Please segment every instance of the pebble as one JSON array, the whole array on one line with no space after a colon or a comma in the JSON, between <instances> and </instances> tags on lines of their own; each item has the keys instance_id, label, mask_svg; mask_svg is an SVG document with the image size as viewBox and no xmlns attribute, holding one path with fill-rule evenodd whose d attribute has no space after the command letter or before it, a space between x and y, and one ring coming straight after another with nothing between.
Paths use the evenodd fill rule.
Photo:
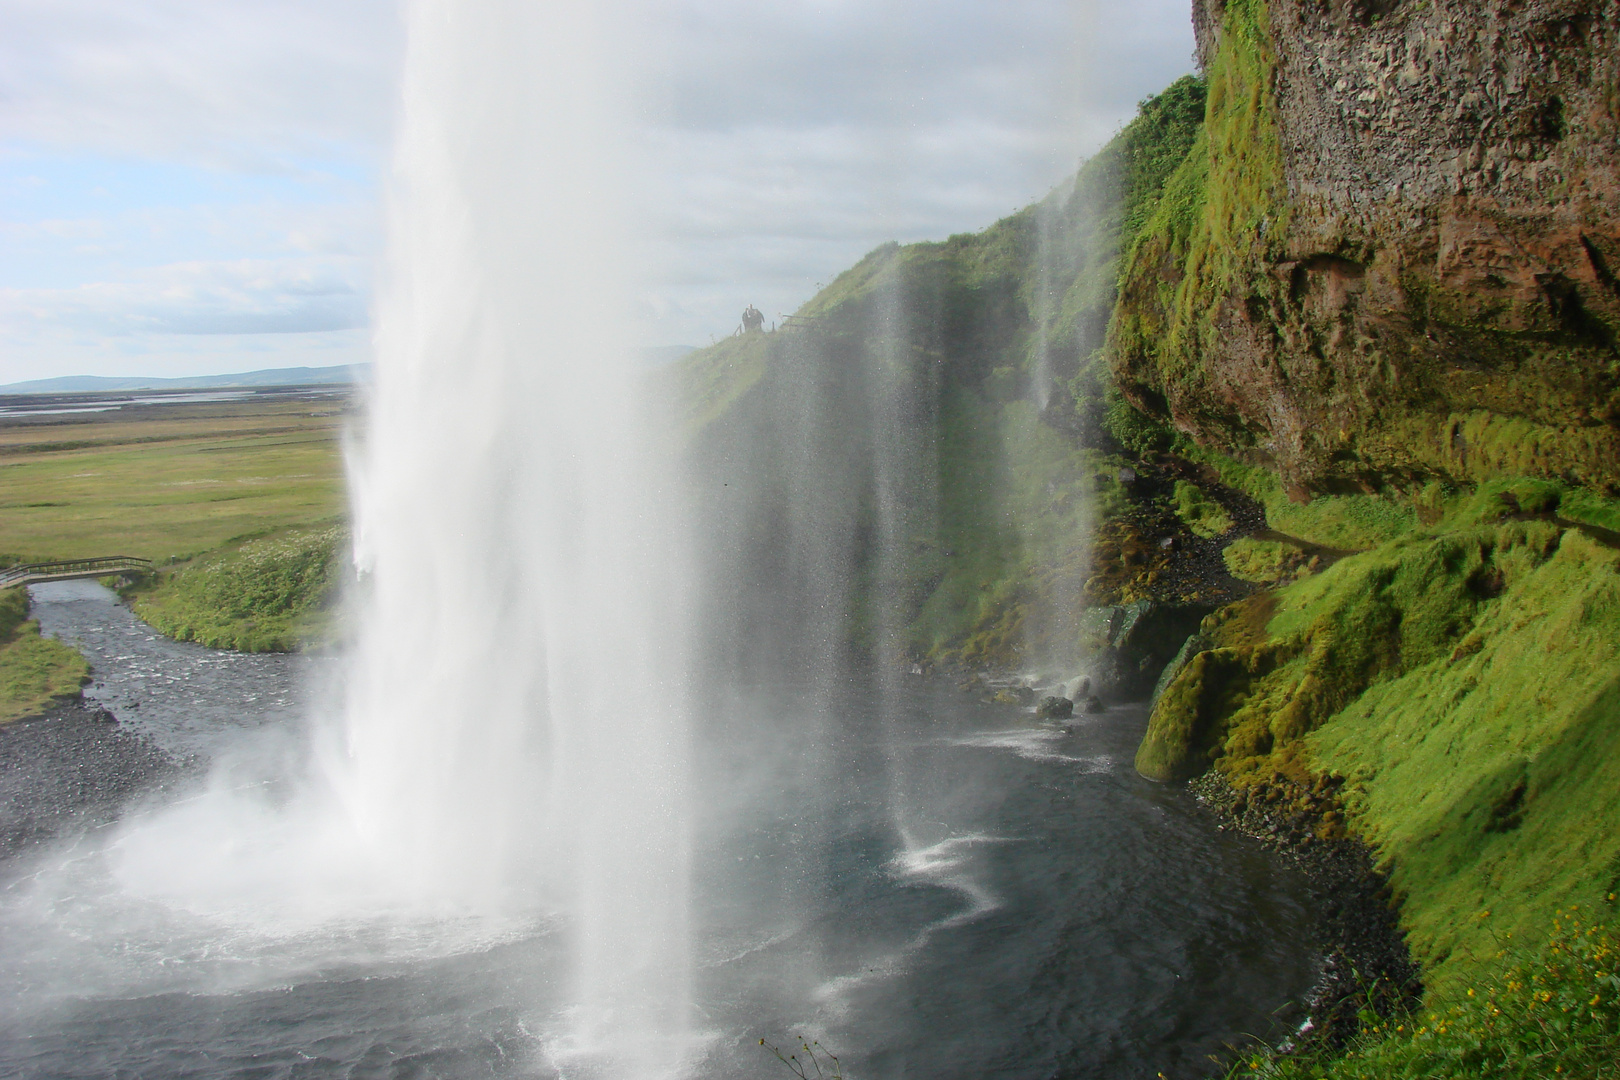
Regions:
<instances>
[{"instance_id":1,"label":"pebble","mask_svg":"<svg viewBox=\"0 0 1620 1080\"><path fill-rule=\"evenodd\" d=\"M73 832L82 832L114 821L126 805L152 791L169 788L200 772L199 762L177 760L147 739L122 727L111 713L77 699L56 704L43 714L0 725L0 861L13 858L31 848Z\"/></svg>"},{"instance_id":2,"label":"pebble","mask_svg":"<svg viewBox=\"0 0 1620 1080\"><path fill-rule=\"evenodd\" d=\"M1242 796L1214 770L1188 784L1194 796L1226 826L1255 838L1288 857L1306 877L1317 915L1317 945L1322 954L1321 974L1306 1001L1308 1035L1295 1040L1295 1048L1322 1045L1342 1047L1360 1030L1358 1012L1369 1005L1382 1017L1410 1012L1422 1000L1421 972L1410 956L1387 879L1376 868L1373 851L1362 841L1335 824L1340 816L1330 796L1318 793L1311 804L1325 809L1302 814L1289 806L1302 798L1302 792L1283 793L1274 785L1263 798ZM1334 813L1333 823L1326 821L1325 814Z\"/></svg>"}]
</instances>

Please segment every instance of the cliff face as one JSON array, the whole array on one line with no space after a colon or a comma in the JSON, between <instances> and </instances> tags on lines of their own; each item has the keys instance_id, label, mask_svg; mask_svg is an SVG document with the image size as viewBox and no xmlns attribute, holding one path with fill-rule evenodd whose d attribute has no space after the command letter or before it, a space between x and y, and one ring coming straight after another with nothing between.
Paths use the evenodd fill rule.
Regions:
<instances>
[{"instance_id":1,"label":"cliff face","mask_svg":"<svg viewBox=\"0 0 1620 1080\"><path fill-rule=\"evenodd\" d=\"M710 547L707 595L717 598L712 636L741 669L763 657L840 655L847 644L876 656L903 652L913 661L1007 666L1044 660L1072 665L1083 648L1118 637L1108 608L1143 597L1124 594L1112 571L1093 576L1090 552L1095 516L1122 501L1119 467L1102 432L1109 401L1101 352L1114 302L1121 246L1140 226L1167 176L1186 157L1206 110L1202 83L1189 76L1143 104L1139 116L1069 181L1042 201L980 232L933 243L883 245L833 281L780 332L743 335L693 353L669 372L688 420L688 452ZM1104 614L1087 619L1086 604L1101 605Z\"/></svg>"},{"instance_id":2,"label":"cliff face","mask_svg":"<svg viewBox=\"0 0 1620 1080\"><path fill-rule=\"evenodd\" d=\"M1458 993L1509 934L1532 939L1559 909L1606 909L1620 893L1620 806L1611 769L1620 727L1620 383L1620 2L1593 0L1199 0L1194 16L1209 83L1205 128L1125 257L1109 341L1110 365L1127 400L1189 436L1172 447L1262 499L1273 536L1333 545L1321 568L1210 615L1165 677L1135 762L1144 776L1177 781L1213 770L1251 802L1333 781L1339 803L1319 837L1347 822L1387 860L1409 939L1435 993Z\"/></svg>"},{"instance_id":3,"label":"cliff face","mask_svg":"<svg viewBox=\"0 0 1620 1080\"><path fill-rule=\"evenodd\" d=\"M1278 467L1296 496L1432 477L1471 481L1504 474L1535 475L1613 489L1620 477L1620 0L1197 0L1195 22L1210 80L1209 130L1170 187L1178 188L1127 258L1111 345L1114 371L1127 398L1205 444Z\"/></svg>"}]
</instances>

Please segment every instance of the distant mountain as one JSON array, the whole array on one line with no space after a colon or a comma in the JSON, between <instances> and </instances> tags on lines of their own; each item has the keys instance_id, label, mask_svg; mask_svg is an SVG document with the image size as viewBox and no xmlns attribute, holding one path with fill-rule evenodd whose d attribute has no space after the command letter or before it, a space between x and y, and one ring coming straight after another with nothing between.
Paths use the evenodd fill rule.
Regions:
<instances>
[{"instance_id":1,"label":"distant mountain","mask_svg":"<svg viewBox=\"0 0 1620 1080\"><path fill-rule=\"evenodd\" d=\"M321 367L301 367L269 369L234 374L177 378L79 376L26 381L0 386L0 394L51 394L147 390L181 390L260 387L296 385L326 385L365 382L369 377L370 364Z\"/></svg>"},{"instance_id":2,"label":"distant mountain","mask_svg":"<svg viewBox=\"0 0 1620 1080\"><path fill-rule=\"evenodd\" d=\"M371 364L267 369L235 374L178 378L75 376L36 380L0 385L0 394L28 395L35 394L60 394L152 390L184 390L241 388L299 385L334 385L369 381ZM642 361L652 367L672 362L695 350L692 346L673 345L642 348L640 352Z\"/></svg>"}]
</instances>

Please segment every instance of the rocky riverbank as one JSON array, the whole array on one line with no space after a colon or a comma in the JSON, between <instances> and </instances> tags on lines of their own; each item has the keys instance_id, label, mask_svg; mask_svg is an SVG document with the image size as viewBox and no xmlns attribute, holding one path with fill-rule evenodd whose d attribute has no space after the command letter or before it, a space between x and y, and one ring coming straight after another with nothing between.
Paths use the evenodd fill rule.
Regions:
<instances>
[{"instance_id":1,"label":"rocky riverbank","mask_svg":"<svg viewBox=\"0 0 1620 1080\"><path fill-rule=\"evenodd\" d=\"M1321 976L1303 1006L1308 1014L1298 1044L1342 1047L1360 1028L1365 1011L1384 1017L1416 1008L1424 988L1398 921L1398 905L1368 846L1344 828L1343 811L1335 795L1341 781L1325 776L1309 787L1282 778L1239 790L1213 769L1188 784L1195 797L1227 827L1253 837L1282 854L1302 872L1309 883L1317 919L1317 944L1322 956Z\"/></svg>"},{"instance_id":2,"label":"rocky riverbank","mask_svg":"<svg viewBox=\"0 0 1620 1080\"><path fill-rule=\"evenodd\" d=\"M153 744L151 740L121 727L112 713L76 698L54 705L44 713L0 726L0 860L10 859L67 834L110 824L134 801L172 788L197 772L197 762L179 760Z\"/></svg>"}]
</instances>

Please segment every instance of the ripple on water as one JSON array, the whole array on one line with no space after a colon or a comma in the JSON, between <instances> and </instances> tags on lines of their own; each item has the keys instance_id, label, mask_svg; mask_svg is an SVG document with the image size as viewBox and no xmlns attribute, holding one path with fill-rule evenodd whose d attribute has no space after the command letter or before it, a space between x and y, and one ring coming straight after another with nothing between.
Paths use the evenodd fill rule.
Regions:
<instances>
[{"instance_id":1,"label":"ripple on water","mask_svg":"<svg viewBox=\"0 0 1620 1080\"><path fill-rule=\"evenodd\" d=\"M695 1043L669 1053L692 1060L691 1075L741 1080L777 1070L757 1040L819 1039L860 1076L1198 1076L1222 1041L1266 1025L1270 1012L1312 982L1303 886L1247 840L1218 832L1181 791L1140 781L1128 764L1145 716L1123 708L1071 728L1037 727L928 684L884 700L892 714L878 723L875 697L838 702L820 765L800 768L803 732L817 730L794 694L739 717L742 745L705 749L718 814L694 835ZM0 902L0 1074L27 1076L560 1076L577 1054L566 1043L570 928L535 905L500 919L404 903L387 865L368 865L336 836L324 850L284 810L297 803L293 764L307 760L306 719L323 664L308 657L227 655L155 636L96 585L35 587L41 624L85 649L97 678L89 696L171 753L213 759L209 785L132 809L117 827L67 834L60 847L9 862Z\"/></svg>"}]
</instances>

